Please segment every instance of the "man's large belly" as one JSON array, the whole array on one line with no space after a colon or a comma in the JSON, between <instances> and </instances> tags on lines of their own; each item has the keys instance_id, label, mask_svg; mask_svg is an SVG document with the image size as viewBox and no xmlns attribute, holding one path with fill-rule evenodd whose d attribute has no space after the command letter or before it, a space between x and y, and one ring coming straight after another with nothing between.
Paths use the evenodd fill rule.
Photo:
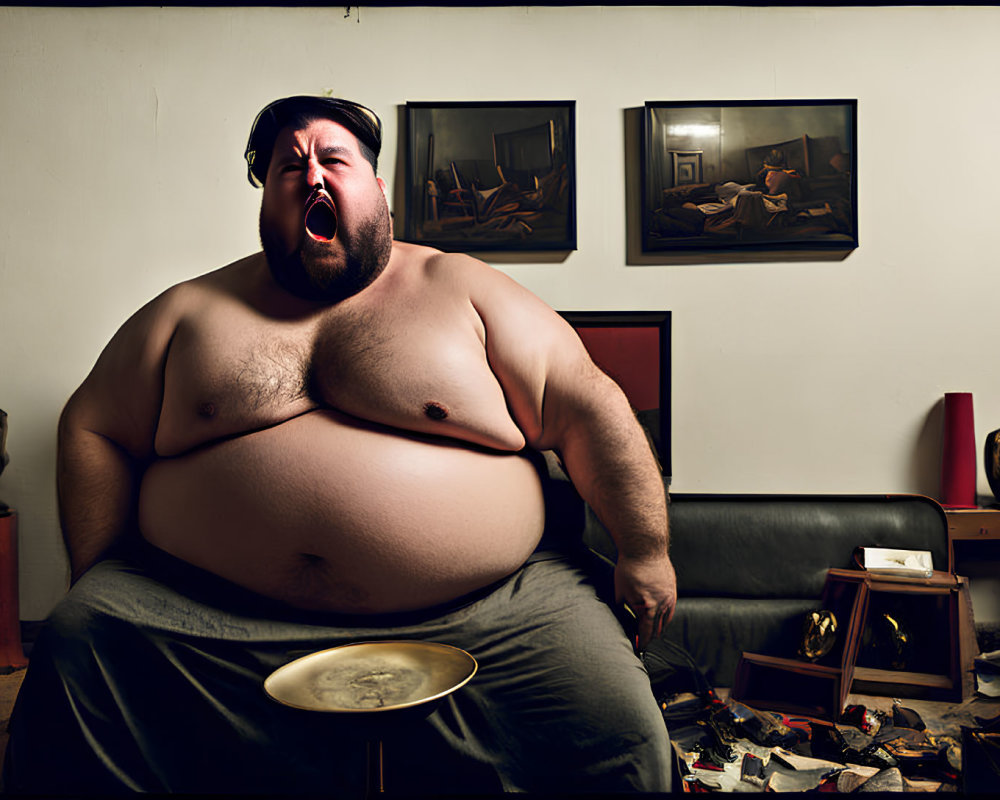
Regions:
<instances>
[{"instance_id":1,"label":"man's large belly","mask_svg":"<svg viewBox=\"0 0 1000 800\"><path fill-rule=\"evenodd\" d=\"M303 608L368 613L422 608L448 601L496 581L517 569L537 545L544 526L544 506L539 476L524 456L488 452L445 440L411 437L328 411L314 411L267 429L226 440L179 457L159 460L148 469L140 491L139 522L144 538L167 552L257 592Z\"/></svg>"}]
</instances>

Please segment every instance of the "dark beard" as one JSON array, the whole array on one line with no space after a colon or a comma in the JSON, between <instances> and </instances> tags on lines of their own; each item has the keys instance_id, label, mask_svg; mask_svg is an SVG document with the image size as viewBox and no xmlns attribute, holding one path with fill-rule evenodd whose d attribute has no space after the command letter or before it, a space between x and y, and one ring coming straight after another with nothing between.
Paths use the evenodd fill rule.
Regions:
<instances>
[{"instance_id":1,"label":"dark beard","mask_svg":"<svg viewBox=\"0 0 1000 800\"><path fill-rule=\"evenodd\" d=\"M274 232L265 223L262 210L259 222L261 244L271 272L276 281L287 291L303 299L334 304L358 293L371 284L382 272L390 257L392 245L388 208L379 203L372 215L361 221L355 230L349 233L342 228L338 235L344 254L344 264L338 268L332 268L323 264L330 256L330 244L316 242L306 234L297 248L290 253Z\"/></svg>"}]
</instances>

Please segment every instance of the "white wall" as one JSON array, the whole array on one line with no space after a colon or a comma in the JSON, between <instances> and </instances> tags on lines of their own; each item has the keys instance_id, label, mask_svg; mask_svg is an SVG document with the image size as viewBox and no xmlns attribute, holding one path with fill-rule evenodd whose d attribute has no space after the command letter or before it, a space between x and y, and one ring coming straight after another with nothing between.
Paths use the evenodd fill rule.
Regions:
<instances>
[{"instance_id":1,"label":"white wall","mask_svg":"<svg viewBox=\"0 0 1000 800\"><path fill-rule=\"evenodd\" d=\"M247 185L242 157L250 121L262 105L282 95L334 91L370 104L387 123L381 174L393 185L399 108L409 100L577 100L578 250L559 263L493 262L558 309L671 309L674 314L674 491L751 492L938 492L941 398L946 391L974 392L978 442L1000 424L1000 371L992 373L995 339L997 185L1000 180L1000 106L992 84L1000 9L981 7L790 8L666 7L350 8L313 9L0 8L0 406L9 412L11 464L0 479L0 497L20 512L21 618L40 619L64 591L65 575L54 492L55 426L59 410L118 326L137 307L169 285L255 251L258 193ZM860 248L842 261L633 265L626 264L625 111L649 100L700 100L858 97ZM989 492L980 466L980 492Z\"/></svg>"}]
</instances>

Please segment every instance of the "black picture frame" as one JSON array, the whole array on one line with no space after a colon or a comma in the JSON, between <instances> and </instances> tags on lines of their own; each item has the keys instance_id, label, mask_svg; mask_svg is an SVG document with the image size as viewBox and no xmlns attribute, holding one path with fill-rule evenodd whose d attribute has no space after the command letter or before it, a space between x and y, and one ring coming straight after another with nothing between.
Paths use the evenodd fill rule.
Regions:
<instances>
[{"instance_id":1,"label":"black picture frame","mask_svg":"<svg viewBox=\"0 0 1000 800\"><path fill-rule=\"evenodd\" d=\"M596 364L619 384L652 441L663 473L668 483L672 475L671 420L671 311L562 311L558 312L577 332Z\"/></svg>"},{"instance_id":2,"label":"black picture frame","mask_svg":"<svg viewBox=\"0 0 1000 800\"><path fill-rule=\"evenodd\" d=\"M811 249L850 250L858 247L857 182L857 99L804 100L646 102L644 108L641 176L642 252L749 249L760 250Z\"/></svg>"},{"instance_id":3,"label":"black picture frame","mask_svg":"<svg viewBox=\"0 0 1000 800\"><path fill-rule=\"evenodd\" d=\"M406 148L404 240L449 251L567 251L576 249L575 101L408 102L405 107Z\"/></svg>"}]
</instances>

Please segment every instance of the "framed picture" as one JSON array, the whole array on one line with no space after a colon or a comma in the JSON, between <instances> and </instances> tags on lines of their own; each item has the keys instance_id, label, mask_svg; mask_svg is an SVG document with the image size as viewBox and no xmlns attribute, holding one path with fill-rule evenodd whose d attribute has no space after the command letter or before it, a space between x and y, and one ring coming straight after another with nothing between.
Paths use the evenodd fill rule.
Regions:
<instances>
[{"instance_id":1,"label":"framed picture","mask_svg":"<svg viewBox=\"0 0 1000 800\"><path fill-rule=\"evenodd\" d=\"M642 250L646 253L675 250L743 248L764 249L852 249L858 247L856 169L857 165L857 100L765 101L646 102L644 109L642 160Z\"/></svg>"},{"instance_id":2,"label":"framed picture","mask_svg":"<svg viewBox=\"0 0 1000 800\"><path fill-rule=\"evenodd\" d=\"M406 155L405 240L451 251L521 250L576 250L575 159L575 102L531 102L409 102L406 106Z\"/></svg>"},{"instance_id":3,"label":"framed picture","mask_svg":"<svg viewBox=\"0 0 1000 800\"><path fill-rule=\"evenodd\" d=\"M637 311L595 312L564 311L559 312L575 329L595 363L617 382L624 392L653 443L664 475L671 477L671 313L667 311Z\"/></svg>"}]
</instances>

